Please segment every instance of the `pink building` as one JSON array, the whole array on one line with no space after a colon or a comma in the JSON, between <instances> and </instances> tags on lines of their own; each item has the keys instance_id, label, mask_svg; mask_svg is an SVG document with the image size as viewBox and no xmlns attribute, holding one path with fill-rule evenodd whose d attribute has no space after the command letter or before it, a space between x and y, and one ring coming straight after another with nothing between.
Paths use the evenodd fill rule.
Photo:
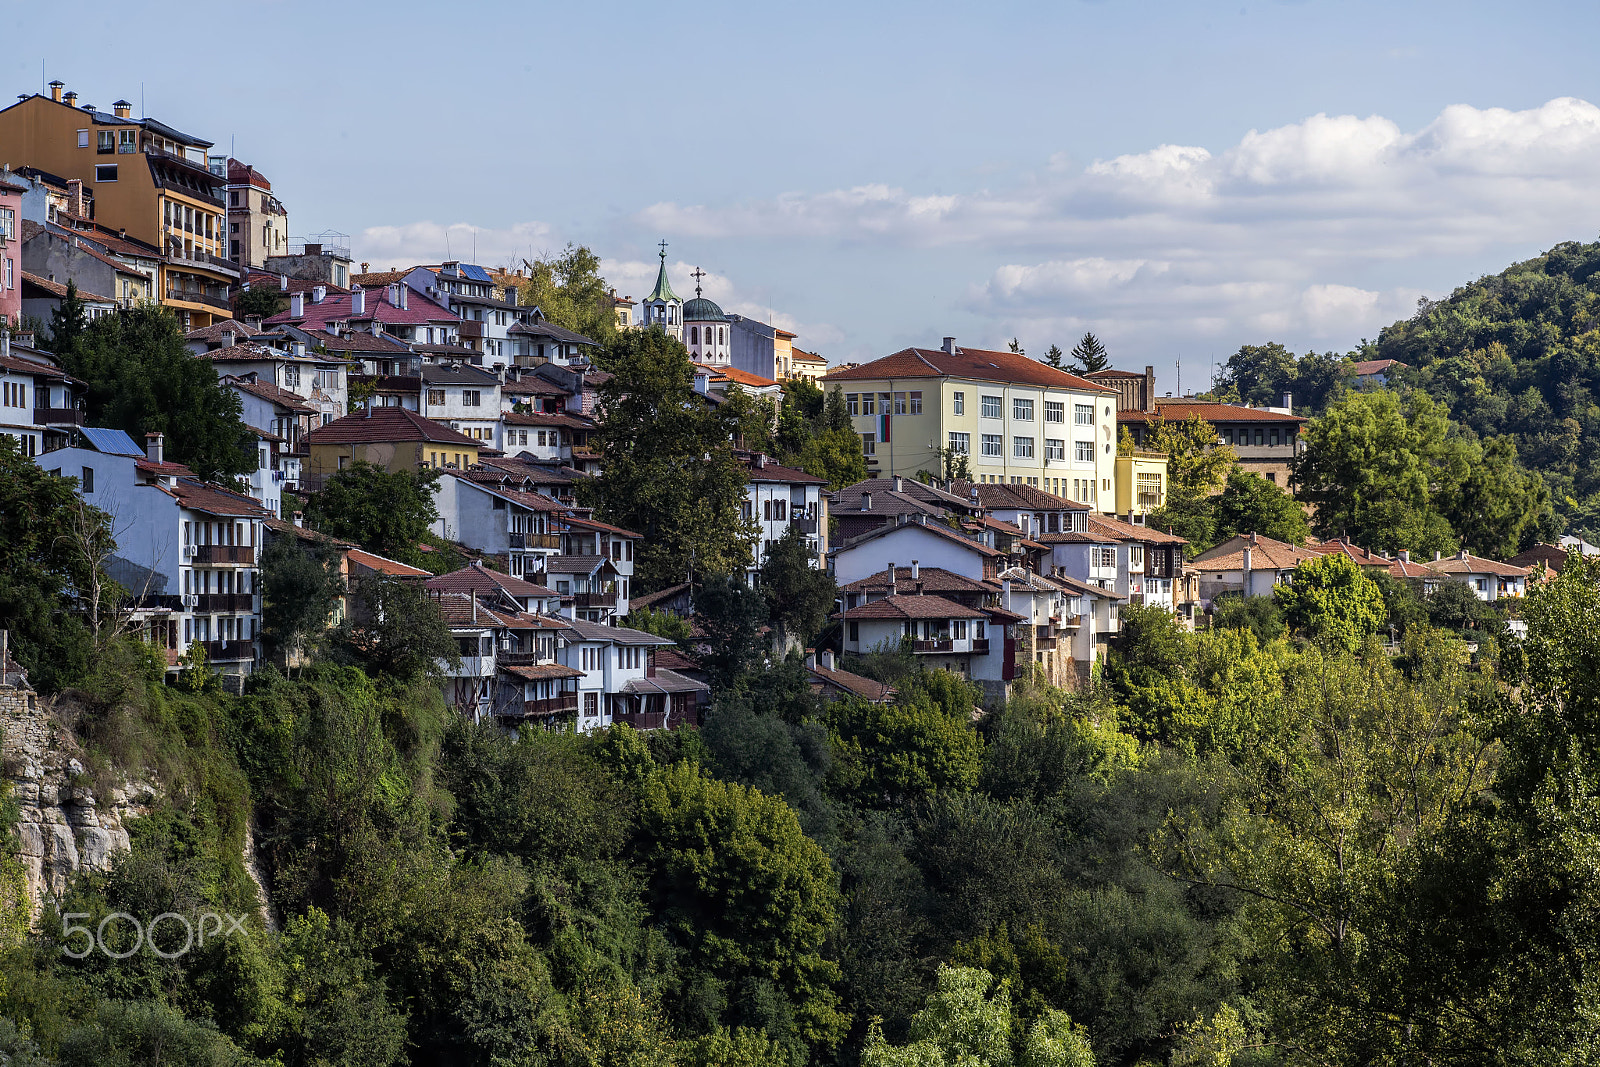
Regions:
<instances>
[{"instance_id":1,"label":"pink building","mask_svg":"<svg viewBox=\"0 0 1600 1067\"><path fill-rule=\"evenodd\" d=\"M21 323L21 258L20 221L22 213L22 195L28 187L0 177L0 320L15 330Z\"/></svg>"}]
</instances>

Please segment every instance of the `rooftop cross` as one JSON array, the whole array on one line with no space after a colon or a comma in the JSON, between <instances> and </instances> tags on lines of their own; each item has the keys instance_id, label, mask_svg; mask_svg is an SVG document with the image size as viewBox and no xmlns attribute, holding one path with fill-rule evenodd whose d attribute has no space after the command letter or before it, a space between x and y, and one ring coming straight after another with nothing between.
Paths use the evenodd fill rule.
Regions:
<instances>
[{"instance_id":1,"label":"rooftop cross","mask_svg":"<svg viewBox=\"0 0 1600 1067\"><path fill-rule=\"evenodd\" d=\"M666 241L663 239L660 243L660 248L661 250L659 254L664 263L666 252L668 246Z\"/></svg>"},{"instance_id":2,"label":"rooftop cross","mask_svg":"<svg viewBox=\"0 0 1600 1067\"><path fill-rule=\"evenodd\" d=\"M700 282L706 274L702 269L697 266L696 270L691 274L696 280L696 295L698 298L701 294L701 287Z\"/></svg>"}]
</instances>

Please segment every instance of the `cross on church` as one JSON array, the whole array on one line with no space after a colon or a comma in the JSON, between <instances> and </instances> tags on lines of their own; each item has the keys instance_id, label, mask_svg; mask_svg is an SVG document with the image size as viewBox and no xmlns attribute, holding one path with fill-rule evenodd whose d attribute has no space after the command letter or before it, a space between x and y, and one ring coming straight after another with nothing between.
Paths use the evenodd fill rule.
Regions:
<instances>
[{"instance_id":1,"label":"cross on church","mask_svg":"<svg viewBox=\"0 0 1600 1067\"><path fill-rule=\"evenodd\" d=\"M664 238L660 243L660 256L664 261L668 245Z\"/></svg>"},{"instance_id":2,"label":"cross on church","mask_svg":"<svg viewBox=\"0 0 1600 1067\"><path fill-rule=\"evenodd\" d=\"M697 266L696 270L691 274L696 280L696 294L698 298L701 294L701 288L700 281L706 275L704 271Z\"/></svg>"}]
</instances>

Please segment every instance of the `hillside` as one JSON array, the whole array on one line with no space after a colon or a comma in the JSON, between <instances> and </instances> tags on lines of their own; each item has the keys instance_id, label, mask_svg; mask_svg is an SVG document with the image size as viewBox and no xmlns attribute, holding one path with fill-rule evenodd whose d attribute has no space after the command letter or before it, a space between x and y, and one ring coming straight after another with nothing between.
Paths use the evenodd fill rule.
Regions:
<instances>
[{"instance_id":1,"label":"hillside","mask_svg":"<svg viewBox=\"0 0 1600 1067\"><path fill-rule=\"evenodd\" d=\"M1538 256L1458 288L1447 299L1423 302L1414 316L1382 330L1375 355L1402 361L1412 370L1401 378L1448 406L1452 418L1482 436L1508 435L1515 439L1523 465L1544 474L1556 507L1569 532L1600 530L1600 402L1600 243L1565 242Z\"/></svg>"}]
</instances>

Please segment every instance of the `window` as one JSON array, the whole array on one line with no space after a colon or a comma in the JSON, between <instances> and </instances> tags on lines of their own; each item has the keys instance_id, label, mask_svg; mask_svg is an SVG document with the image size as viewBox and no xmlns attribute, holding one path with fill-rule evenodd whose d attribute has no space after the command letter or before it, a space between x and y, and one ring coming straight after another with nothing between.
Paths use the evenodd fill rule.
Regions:
<instances>
[{"instance_id":1,"label":"window","mask_svg":"<svg viewBox=\"0 0 1600 1067\"><path fill-rule=\"evenodd\" d=\"M118 179L118 166L114 164L109 165L97 165L95 168L95 181L98 183L105 183L116 182Z\"/></svg>"},{"instance_id":2,"label":"window","mask_svg":"<svg viewBox=\"0 0 1600 1067\"><path fill-rule=\"evenodd\" d=\"M953 394L953 415L964 415L964 391L955 391Z\"/></svg>"},{"instance_id":3,"label":"window","mask_svg":"<svg viewBox=\"0 0 1600 1067\"><path fill-rule=\"evenodd\" d=\"M853 417L859 415L859 394L853 393L845 395L846 406L848 415Z\"/></svg>"},{"instance_id":4,"label":"window","mask_svg":"<svg viewBox=\"0 0 1600 1067\"><path fill-rule=\"evenodd\" d=\"M1141 568L1144 564L1144 546L1135 544L1130 546L1130 567L1135 568Z\"/></svg>"},{"instance_id":5,"label":"window","mask_svg":"<svg viewBox=\"0 0 1600 1067\"><path fill-rule=\"evenodd\" d=\"M5 289L11 289L15 287L13 273L13 259L8 257L4 261L4 271L3 284Z\"/></svg>"},{"instance_id":6,"label":"window","mask_svg":"<svg viewBox=\"0 0 1600 1067\"><path fill-rule=\"evenodd\" d=\"M464 406L481 406L481 390L463 390L462 398Z\"/></svg>"},{"instance_id":7,"label":"window","mask_svg":"<svg viewBox=\"0 0 1600 1067\"><path fill-rule=\"evenodd\" d=\"M87 129L79 129L77 132L77 145L80 149L88 147L89 140L88 136L89 132Z\"/></svg>"},{"instance_id":8,"label":"window","mask_svg":"<svg viewBox=\"0 0 1600 1067\"><path fill-rule=\"evenodd\" d=\"M430 388L427 392L427 404L430 406L441 406L445 404L445 390L441 389L434 389Z\"/></svg>"},{"instance_id":9,"label":"window","mask_svg":"<svg viewBox=\"0 0 1600 1067\"><path fill-rule=\"evenodd\" d=\"M1013 441L1013 458L1032 458L1034 454L1034 438L1030 436L1014 436Z\"/></svg>"},{"instance_id":10,"label":"window","mask_svg":"<svg viewBox=\"0 0 1600 1067\"><path fill-rule=\"evenodd\" d=\"M1111 546L1101 546L1093 550L1096 566L1105 569L1116 569L1115 549Z\"/></svg>"},{"instance_id":11,"label":"window","mask_svg":"<svg viewBox=\"0 0 1600 1067\"><path fill-rule=\"evenodd\" d=\"M296 366L291 366L284 367L284 386L287 388L298 388L300 384L300 369Z\"/></svg>"},{"instance_id":12,"label":"window","mask_svg":"<svg viewBox=\"0 0 1600 1067\"><path fill-rule=\"evenodd\" d=\"M1045 421L1055 423L1064 423L1064 402L1058 402L1046 401L1044 406L1045 408Z\"/></svg>"},{"instance_id":13,"label":"window","mask_svg":"<svg viewBox=\"0 0 1600 1067\"><path fill-rule=\"evenodd\" d=\"M236 239L230 240L230 258L237 260L240 256L240 242Z\"/></svg>"},{"instance_id":14,"label":"window","mask_svg":"<svg viewBox=\"0 0 1600 1067\"><path fill-rule=\"evenodd\" d=\"M967 640L968 621L964 619L950 620L950 635L953 640Z\"/></svg>"},{"instance_id":15,"label":"window","mask_svg":"<svg viewBox=\"0 0 1600 1067\"><path fill-rule=\"evenodd\" d=\"M94 493L94 468L85 466L81 468L80 488L83 493Z\"/></svg>"},{"instance_id":16,"label":"window","mask_svg":"<svg viewBox=\"0 0 1600 1067\"><path fill-rule=\"evenodd\" d=\"M1225 428L1222 432L1224 443L1230 446L1234 444L1234 430L1231 428Z\"/></svg>"},{"instance_id":17,"label":"window","mask_svg":"<svg viewBox=\"0 0 1600 1067\"><path fill-rule=\"evenodd\" d=\"M878 393L879 405L879 411L883 414L887 415L891 413L892 396L888 393Z\"/></svg>"},{"instance_id":18,"label":"window","mask_svg":"<svg viewBox=\"0 0 1600 1067\"><path fill-rule=\"evenodd\" d=\"M983 456L998 457L1002 455L1002 435L983 434L981 442Z\"/></svg>"},{"instance_id":19,"label":"window","mask_svg":"<svg viewBox=\"0 0 1600 1067\"><path fill-rule=\"evenodd\" d=\"M863 451L864 455L870 456L875 455L876 433L861 433Z\"/></svg>"},{"instance_id":20,"label":"window","mask_svg":"<svg viewBox=\"0 0 1600 1067\"><path fill-rule=\"evenodd\" d=\"M1017 421L1033 421L1034 403L1033 399L1013 398L1013 419Z\"/></svg>"},{"instance_id":21,"label":"window","mask_svg":"<svg viewBox=\"0 0 1600 1067\"><path fill-rule=\"evenodd\" d=\"M240 206L240 195L238 191L230 192L230 206L235 208Z\"/></svg>"},{"instance_id":22,"label":"window","mask_svg":"<svg viewBox=\"0 0 1600 1067\"><path fill-rule=\"evenodd\" d=\"M858 621L850 621L848 625L848 638L851 643L859 643L860 637Z\"/></svg>"},{"instance_id":23,"label":"window","mask_svg":"<svg viewBox=\"0 0 1600 1067\"><path fill-rule=\"evenodd\" d=\"M1079 462L1087 462L1092 463L1094 459L1094 455L1093 450L1094 446L1092 441L1075 441L1075 459Z\"/></svg>"},{"instance_id":24,"label":"window","mask_svg":"<svg viewBox=\"0 0 1600 1067\"><path fill-rule=\"evenodd\" d=\"M112 154L115 150L115 139L113 131L105 130L97 132L97 154Z\"/></svg>"},{"instance_id":25,"label":"window","mask_svg":"<svg viewBox=\"0 0 1600 1067\"><path fill-rule=\"evenodd\" d=\"M1280 432L1277 428L1270 431L1270 444L1275 447L1280 444Z\"/></svg>"},{"instance_id":26,"label":"window","mask_svg":"<svg viewBox=\"0 0 1600 1067\"><path fill-rule=\"evenodd\" d=\"M137 131L130 129L118 130L118 154L134 154L136 150Z\"/></svg>"},{"instance_id":27,"label":"window","mask_svg":"<svg viewBox=\"0 0 1600 1067\"><path fill-rule=\"evenodd\" d=\"M1094 420L1092 404L1074 404L1075 425L1093 425Z\"/></svg>"},{"instance_id":28,"label":"window","mask_svg":"<svg viewBox=\"0 0 1600 1067\"><path fill-rule=\"evenodd\" d=\"M909 395L909 413L913 415L917 415L922 413L922 391L912 391Z\"/></svg>"},{"instance_id":29,"label":"window","mask_svg":"<svg viewBox=\"0 0 1600 1067\"><path fill-rule=\"evenodd\" d=\"M1146 512L1155 510L1161 506L1162 498L1161 475L1157 472L1137 474L1136 483L1137 511Z\"/></svg>"},{"instance_id":30,"label":"window","mask_svg":"<svg viewBox=\"0 0 1600 1067\"><path fill-rule=\"evenodd\" d=\"M876 394L872 393L863 393L861 396L861 414L864 416L872 416L876 414Z\"/></svg>"},{"instance_id":31,"label":"window","mask_svg":"<svg viewBox=\"0 0 1600 1067\"><path fill-rule=\"evenodd\" d=\"M970 455L970 434L963 432L949 432L949 447L952 452L962 455Z\"/></svg>"},{"instance_id":32,"label":"window","mask_svg":"<svg viewBox=\"0 0 1600 1067\"><path fill-rule=\"evenodd\" d=\"M1256 429L1254 433L1254 444L1261 447L1264 443L1264 431L1261 429Z\"/></svg>"},{"instance_id":33,"label":"window","mask_svg":"<svg viewBox=\"0 0 1600 1067\"><path fill-rule=\"evenodd\" d=\"M902 415L907 414L907 394L904 392L894 393L893 400L893 413L896 415Z\"/></svg>"},{"instance_id":34,"label":"window","mask_svg":"<svg viewBox=\"0 0 1600 1067\"><path fill-rule=\"evenodd\" d=\"M1051 439L1047 438L1045 444L1045 461L1052 461L1065 462L1065 441L1061 439Z\"/></svg>"},{"instance_id":35,"label":"window","mask_svg":"<svg viewBox=\"0 0 1600 1067\"><path fill-rule=\"evenodd\" d=\"M9 240L15 238L15 214L12 208L0 208L0 236Z\"/></svg>"},{"instance_id":36,"label":"window","mask_svg":"<svg viewBox=\"0 0 1600 1067\"><path fill-rule=\"evenodd\" d=\"M1002 418L1002 398L998 396L982 395L981 400L981 417L997 419Z\"/></svg>"}]
</instances>

